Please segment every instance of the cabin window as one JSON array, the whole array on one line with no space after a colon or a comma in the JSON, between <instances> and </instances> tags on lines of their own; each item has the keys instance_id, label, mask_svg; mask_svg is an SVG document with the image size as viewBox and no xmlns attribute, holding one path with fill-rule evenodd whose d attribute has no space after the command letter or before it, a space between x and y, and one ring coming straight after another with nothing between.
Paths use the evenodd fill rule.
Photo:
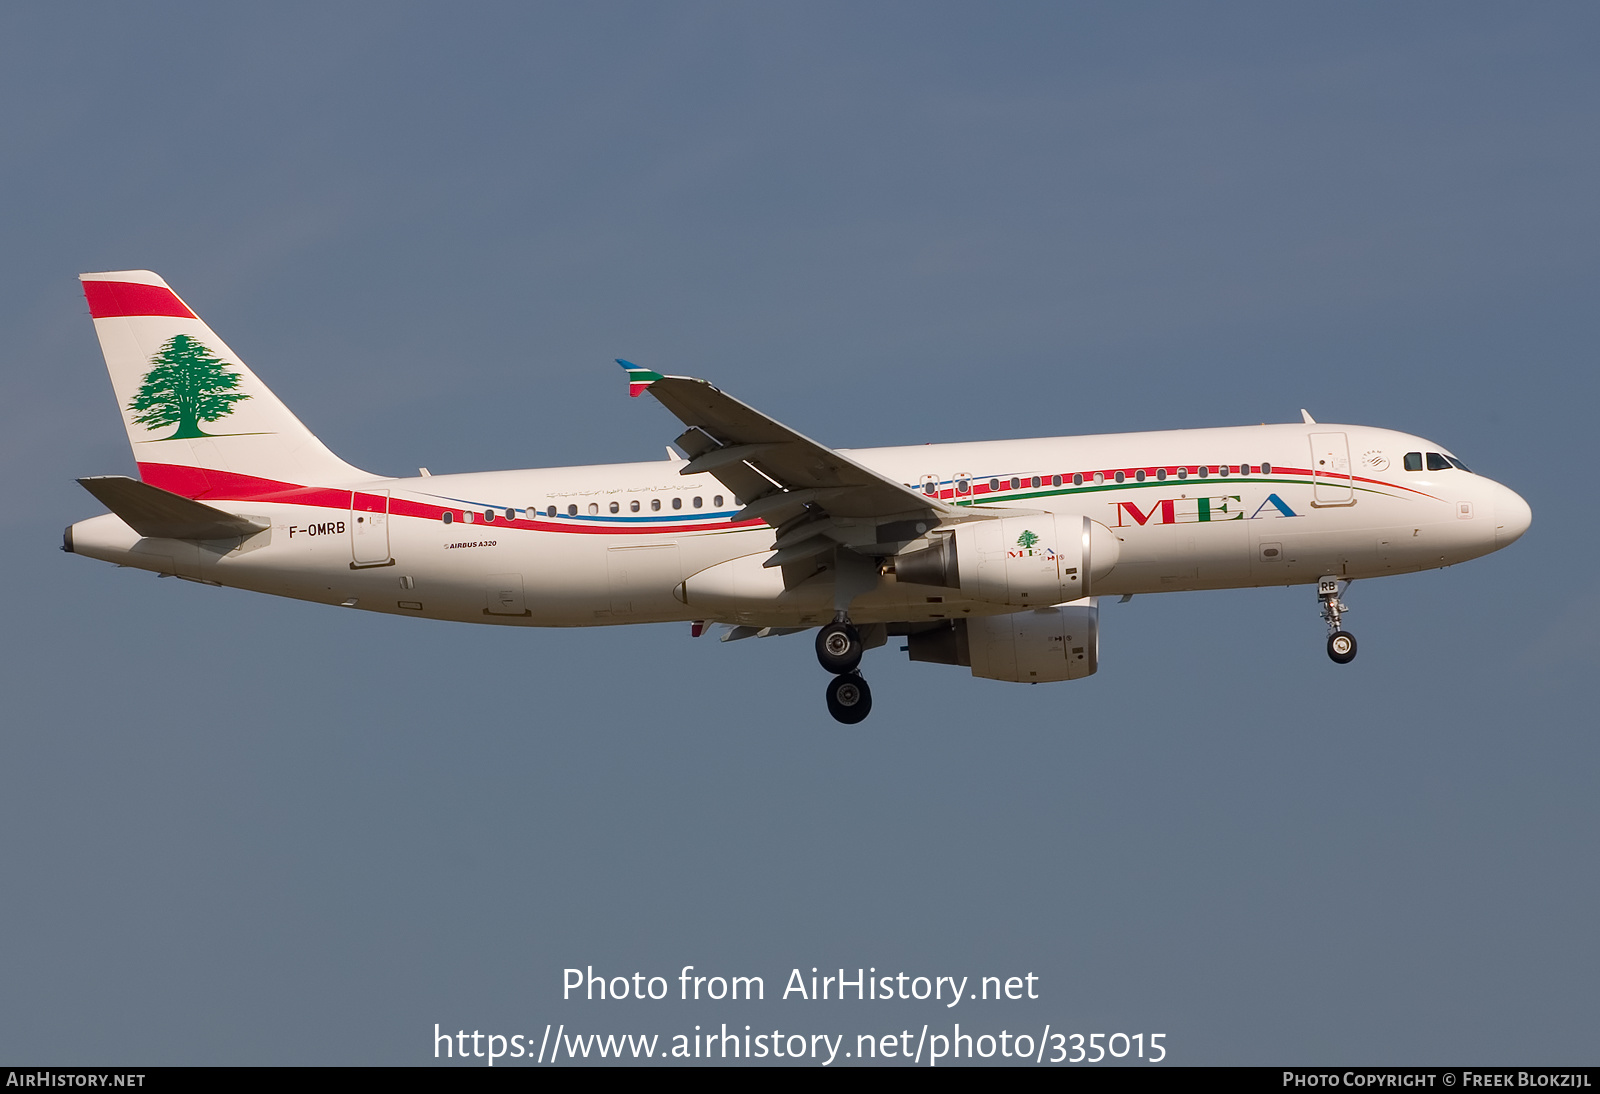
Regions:
<instances>
[{"instance_id":1,"label":"cabin window","mask_svg":"<svg viewBox=\"0 0 1600 1094\"><path fill-rule=\"evenodd\" d=\"M1177 470L1177 477L1181 480L1187 478L1187 467L1179 467Z\"/></svg>"},{"instance_id":2,"label":"cabin window","mask_svg":"<svg viewBox=\"0 0 1600 1094\"><path fill-rule=\"evenodd\" d=\"M989 486L990 492L997 492L1000 488L1000 480L997 478L990 480Z\"/></svg>"},{"instance_id":3,"label":"cabin window","mask_svg":"<svg viewBox=\"0 0 1600 1094\"><path fill-rule=\"evenodd\" d=\"M1102 484L1104 481L1104 474L1101 472L1095 472L1093 478L1094 484Z\"/></svg>"},{"instance_id":4,"label":"cabin window","mask_svg":"<svg viewBox=\"0 0 1600 1094\"><path fill-rule=\"evenodd\" d=\"M453 523L454 515L452 511L444 511L442 515L443 523L447 525Z\"/></svg>"},{"instance_id":5,"label":"cabin window","mask_svg":"<svg viewBox=\"0 0 1600 1094\"><path fill-rule=\"evenodd\" d=\"M1061 475L1054 475L1052 478L1052 485L1055 487L1061 487L1063 484L1063 479Z\"/></svg>"},{"instance_id":6,"label":"cabin window","mask_svg":"<svg viewBox=\"0 0 1600 1094\"><path fill-rule=\"evenodd\" d=\"M954 487L955 493L962 496L969 495L971 491L971 480L969 476L959 476L955 478Z\"/></svg>"},{"instance_id":7,"label":"cabin window","mask_svg":"<svg viewBox=\"0 0 1600 1094\"><path fill-rule=\"evenodd\" d=\"M661 500L658 498L653 498L650 503L652 511L659 511L661 508Z\"/></svg>"},{"instance_id":8,"label":"cabin window","mask_svg":"<svg viewBox=\"0 0 1600 1094\"><path fill-rule=\"evenodd\" d=\"M1218 469L1219 476L1226 477L1230 474L1230 469L1228 465L1220 465Z\"/></svg>"},{"instance_id":9,"label":"cabin window","mask_svg":"<svg viewBox=\"0 0 1600 1094\"><path fill-rule=\"evenodd\" d=\"M1076 486L1081 486L1084 482L1082 473L1075 473L1072 478L1073 484Z\"/></svg>"},{"instance_id":10,"label":"cabin window","mask_svg":"<svg viewBox=\"0 0 1600 1094\"><path fill-rule=\"evenodd\" d=\"M567 508L567 515L573 517L577 516L578 508L576 504L569 504Z\"/></svg>"},{"instance_id":11,"label":"cabin window","mask_svg":"<svg viewBox=\"0 0 1600 1094\"><path fill-rule=\"evenodd\" d=\"M516 520L516 510L513 508L509 508L504 512L505 520L509 522Z\"/></svg>"},{"instance_id":12,"label":"cabin window","mask_svg":"<svg viewBox=\"0 0 1600 1094\"><path fill-rule=\"evenodd\" d=\"M1206 478L1209 473L1209 466L1203 465L1198 468L1198 476L1201 478Z\"/></svg>"},{"instance_id":13,"label":"cabin window","mask_svg":"<svg viewBox=\"0 0 1600 1094\"><path fill-rule=\"evenodd\" d=\"M1426 465L1428 470L1433 471L1438 471L1450 469L1451 465L1441 454L1429 451L1426 455Z\"/></svg>"},{"instance_id":14,"label":"cabin window","mask_svg":"<svg viewBox=\"0 0 1600 1094\"><path fill-rule=\"evenodd\" d=\"M588 515L598 515L599 511L599 507L598 503L588 503L587 510Z\"/></svg>"},{"instance_id":15,"label":"cabin window","mask_svg":"<svg viewBox=\"0 0 1600 1094\"><path fill-rule=\"evenodd\" d=\"M1041 478L1035 475L1031 480L1032 488L1036 489L1041 486Z\"/></svg>"},{"instance_id":16,"label":"cabin window","mask_svg":"<svg viewBox=\"0 0 1600 1094\"><path fill-rule=\"evenodd\" d=\"M1156 472L1156 478L1160 481L1164 481L1167 477L1167 472L1165 468L1159 468Z\"/></svg>"},{"instance_id":17,"label":"cabin window","mask_svg":"<svg viewBox=\"0 0 1600 1094\"><path fill-rule=\"evenodd\" d=\"M637 499L630 501L630 512L636 513L640 511L640 503Z\"/></svg>"},{"instance_id":18,"label":"cabin window","mask_svg":"<svg viewBox=\"0 0 1600 1094\"><path fill-rule=\"evenodd\" d=\"M681 510L682 506L682 497L673 497L671 501L671 507L675 510Z\"/></svg>"},{"instance_id":19,"label":"cabin window","mask_svg":"<svg viewBox=\"0 0 1600 1094\"><path fill-rule=\"evenodd\" d=\"M493 523L495 519L495 512L492 510L485 510L483 514L485 524L486 523Z\"/></svg>"},{"instance_id":20,"label":"cabin window","mask_svg":"<svg viewBox=\"0 0 1600 1094\"><path fill-rule=\"evenodd\" d=\"M554 505L549 505L546 510L546 516L552 518L557 515L557 507Z\"/></svg>"},{"instance_id":21,"label":"cabin window","mask_svg":"<svg viewBox=\"0 0 1600 1094\"><path fill-rule=\"evenodd\" d=\"M703 500L701 496L695 496L692 501L693 508L698 509L703 508Z\"/></svg>"},{"instance_id":22,"label":"cabin window","mask_svg":"<svg viewBox=\"0 0 1600 1094\"><path fill-rule=\"evenodd\" d=\"M720 509L724 504L724 496L719 494L714 496L712 501L713 507Z\"/></svg>"},{"instance_id":23,"label":"cabin window","mask_svg":"<svg viewBox=\"0 0 1600 1094\"><path fill-rule=\"evenodd\" d=\"M1015 490L1020 487L1020 480L1016 477L1010 478L1010 489Z\"/></svg>"},{"instance_id":24,"label":"cabin window","mask_svg":"<svg viewBox=\"0 0 1600 1094\"><path fill-rule=\"evenodd\" d=\"M923 482L922 489L925 496L932 497L937 496L938 488L936 482L929 480Z\"/></svg>"},{"instance_id":25,"label":"cabin window","mask_svg":"<svg viewBox=\"0 0 1600 1094\"><path fill-rule=\"evenodd\" d=\"M1140 469L1135 471L1135 480L1142 483L1146 477L1146 472L1142 469Z\"/></svg>"},{"instance_id":26,"label":"cabin window","mask_svg":"<svg viewBox=\"0 0 1600 1094\"><path fill-rule=\"evenodd\" d=\"M1267 475L1272 474L1272 465L1264 461L1260 466L1260 473Z\"/></svg>"},{"instance_id":27,"label":"cabin window","mask_svg":"<svg viewBox=\"0 0 1600 1094\"><path fill-rule=\"evenodd\" d=\"M620 503L614 501L609 504L609 512L616 515L620 510Z\"/></svg>"},{"instance_id":28,"label":"cabin window","mask_svg":"<svg viewBox=\"0 0 1600 1094\"><path fill-rule=\"evenodd\" d=\"M463 523L473 523L476 515L471 511L464 511L462 514Z\"/></svg>"},{"instance_id":29,"label":"cabin window","mask_svg":"<svg viewBox=\"0 0 1600 1094\"><path fill-rule=\"evenodd\" d=\"M1115 481L1120 484L1125 481L1125 476L1124 472L1119 470L1120 471L1115 472L1114 477Z\"/></svg>"}]
</instances>

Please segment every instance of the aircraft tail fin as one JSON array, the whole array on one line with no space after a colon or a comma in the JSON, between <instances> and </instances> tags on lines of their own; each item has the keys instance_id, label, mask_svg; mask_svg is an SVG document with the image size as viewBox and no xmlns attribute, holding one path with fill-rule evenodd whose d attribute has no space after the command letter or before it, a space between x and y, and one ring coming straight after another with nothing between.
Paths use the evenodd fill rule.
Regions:
<instances>
[{"instance_id":1,"label":"aircraft tail fin","mask_svg":"<svg viewBox=\"0 0 1600 1094\"><path fill-rule=\"evenodd\" d=\"M240 496L240 489L259 494L275 485L321 485L370 478L329 451L159 276L146 270L80 274L83 287L142 481L187 498Z\"/></svg>"}]
</instances>

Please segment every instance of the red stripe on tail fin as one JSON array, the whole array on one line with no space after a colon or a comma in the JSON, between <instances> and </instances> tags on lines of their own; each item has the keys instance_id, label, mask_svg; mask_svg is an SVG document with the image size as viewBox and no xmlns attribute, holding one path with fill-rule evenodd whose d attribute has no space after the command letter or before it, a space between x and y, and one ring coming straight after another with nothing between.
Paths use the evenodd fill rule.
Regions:
<instances>
[{"instance_id":1,"label":"red stripe on tail fin","mask_svg":"<svg viewBox=\"0 0 1600 1094\"><path fill-rule=\"evenodd\" d=\"M163 316L196 319L194 314L168 287L135 283L85 280L81 283L93 318L140 316Z\"/></svg>"}]
</instances>

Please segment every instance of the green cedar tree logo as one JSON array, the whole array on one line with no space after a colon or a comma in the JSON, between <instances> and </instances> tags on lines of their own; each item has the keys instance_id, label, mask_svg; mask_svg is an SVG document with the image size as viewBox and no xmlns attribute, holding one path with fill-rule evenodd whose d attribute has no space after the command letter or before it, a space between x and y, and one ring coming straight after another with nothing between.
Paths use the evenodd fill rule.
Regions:
<instances>
[{"instance_id":1,"label":"green cedar tree logo","mask_svg":"<svg viewBox=\"0 0 1600 1094\"><path fill-rule=\"evenodd\" d=\"M1032 549L1039 541L1039 537L1030 530L1024 530L1018 538L1017 542L1018 546L1024 549Z\"/></svg>"},{"instance_id":2,"label":"green cedar tree logo","mask_svg":"<svg viewBox=\"0 0 1600 1094\"><path fill-rule=\"evenodd\" d=\"M213 422L231 413L235 403L249 399L250 395L235 390L242 380L237 372L228 371L225 363L199 341L183 333L168 340L152 358L153 368L144 376L142 385L126 409L138 412L133 420L151 430L176 423L178 430L167 439L197 438L211 436L200 429L200 422Z\"/></svg>"}]
</instances>

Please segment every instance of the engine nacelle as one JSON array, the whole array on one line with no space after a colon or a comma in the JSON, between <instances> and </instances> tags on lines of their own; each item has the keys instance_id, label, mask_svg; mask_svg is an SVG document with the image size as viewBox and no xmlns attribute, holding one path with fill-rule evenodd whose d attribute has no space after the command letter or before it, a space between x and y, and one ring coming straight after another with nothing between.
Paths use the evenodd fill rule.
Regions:
<instances>
[{"instance_id":1,"label":"engine nacelle","mask_svg":"<svg viewBox=\"0 0 1600 1094\"><path fill-rule=\"evenodd\" d=\"M973 676L1015 682L1044 682L1077 679L1091 675L1098 669L1098 606L1095 597L1047 609L953 620L948 625L909 635L908 646L911 660L969 666Z\"/></svg>"},{"instance_id":2,"label":"engine nacelle","mask_svg":"<svg viewBox=\"0 0 1600 1094\"><path fill-rule=\"evenodd\" d=\"M1033 514L959 524L936 545L895 559L896 581L959 589L969 598L1017 607L1043 607L1092 596L1094 582L1109 573L1119 557L1120 543L1110 529L1086 517Z\"/></svg>"}]
</instances>

